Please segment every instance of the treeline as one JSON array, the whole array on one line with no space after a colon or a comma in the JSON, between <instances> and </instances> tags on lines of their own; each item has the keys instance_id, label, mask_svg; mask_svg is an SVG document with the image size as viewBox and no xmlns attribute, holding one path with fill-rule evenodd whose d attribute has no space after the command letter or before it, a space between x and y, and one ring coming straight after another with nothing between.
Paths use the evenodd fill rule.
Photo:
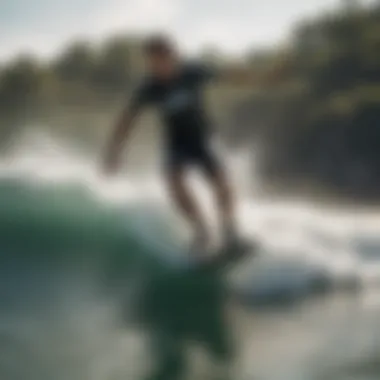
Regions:
<instances>
[{"instance_id":1,"label":"treeline","mask_svg":"<svg viewBox=\"0 0 380 380\"><path fill-rule=\"evenodd\" d=\"M259 140L262 145L261 154L262 172L268 179L294 181L298 186L305 184L322 185L340 192L344 191L351 196L378 197L380 193L380 6L371 9L348 11L332 14L304 24L297 29L291 46L286 52L290 68L286 81L276 88L264 88L258 93L248 98L236 107L233 121L235 126L233 135L237 144ZM252 58L253 64L270 59L271 53Z\"/></svg>"},{"instance_id":2,"label":"treeline","mask_svg":"<svg viewBox=\"0 0 380 380\"><path fill-rule=\"evenodd\" d=\"M48 61L42 61L31 55L21 55L0 68L0 148L6 148L11 140L20 133L35 126L52 130L61 137L67 137L74 141L93 147L98 144L111 120L124 104L132 88L136 86L144 68L141 46L141 40L137 37L119 36L112 37L100 44L94 45L88 42L76 42L68 46L56 57ZM206 62L220 63L221 54L209 48L200 58ZM232 96L230 87L221 91Z\"/></svg>"},{"instance_id":3,"label":"treeline","mask_svg":"<svg viewBox=\"0 0 380 380\"><path fill-rule=\"evenodd\" d=\"M8 140L24 128L28 128L34 125L48 125L74 137L82 134L87 129L92 129L92 133L85 134L90 138L94 131L94 121L103 115L102 110L108 107L115 106L115 100L121 98L128 90L141 67L139 55L139 40L130 38L119 37L112 38L101 45L96 47L86 42L78 42L68 47L56 58L48 62L44 62L31 55L23 55L16 58L0 69L0 134L2 146L6 146Z\"/></svg>"}]
</instances>

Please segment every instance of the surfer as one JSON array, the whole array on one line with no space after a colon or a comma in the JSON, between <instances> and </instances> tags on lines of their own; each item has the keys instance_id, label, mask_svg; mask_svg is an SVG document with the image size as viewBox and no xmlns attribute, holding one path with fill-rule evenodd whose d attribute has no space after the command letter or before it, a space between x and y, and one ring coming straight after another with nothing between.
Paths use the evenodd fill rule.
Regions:
<instances>
[{"instance_id":1,"label":"surfer","mask_svg":"<svg viewBox=\"0 0 380 380\"><path fill-rule=\"evenodd\" d=\"M182 214L189 223L193 232L193 241L194 251L202 252L209 246L210 238L209 230L203 214L196 201L195 195L187 184L187 169L194 167L200 170L213 191L220 216L220 226L225 246L230 246L238 241L235 213L235 199L230 179L221 160L211 146L211 128L202 98L202 91L206 84L220 75L203 64L186 62L182 60L176 47L171 40L163 36L153 36L144 43L144 53L149 71L138 87L133 93L130 101L117 122L113 132L105 154L105 169L107 173L112 173L118 168L121 150L125 143L130 137L137 116L144 107L154 106L160 111L165 127L165 176L171 197Z\"/></svg>"}]
</instances>

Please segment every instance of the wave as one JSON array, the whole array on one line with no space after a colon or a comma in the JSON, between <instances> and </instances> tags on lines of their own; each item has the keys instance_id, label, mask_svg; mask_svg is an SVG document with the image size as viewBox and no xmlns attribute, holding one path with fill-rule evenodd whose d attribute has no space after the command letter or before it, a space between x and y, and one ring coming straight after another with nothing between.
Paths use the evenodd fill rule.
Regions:
<instances>
[{"instance_id":1,"label":"wave","mask_svg":"<svg viewBox=\"0 0 380 380\"><path fill-rule=\"evenodd\" d=\"M103 272L104 281L112 282L125 281L135 273L150 275L165 273L169 269L185 267L185 241L164 206L158 202L145 199L119 204L108 203L96 196L88 186L78 183L55 184L51 183L33 183L21 178L3 179L0 183L0 252L3 270L8 270L15 263L35 268L53 265L57 267L81 265L81 268L91 268L97 272ZM251 302L297 300L313 293L343 287L356 288L362 281L361 267L365 261L360 262L360 256L351 254L325 241L322 236L317 236L317 244L293 244L292 248L285 244L274 247L267 245L253 258L244 262L243 268L236 266L229 277L231 288ZM331 246L322 248L323 244Z\"/></svg>"}]
</instances>

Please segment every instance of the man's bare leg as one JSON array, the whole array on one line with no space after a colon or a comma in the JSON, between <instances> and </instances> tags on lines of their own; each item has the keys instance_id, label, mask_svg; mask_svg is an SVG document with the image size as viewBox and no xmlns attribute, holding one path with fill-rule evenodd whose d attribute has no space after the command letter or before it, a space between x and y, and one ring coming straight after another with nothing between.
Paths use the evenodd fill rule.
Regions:
<instances>
[{"instance_id":1,"label":"man's bare leg","mask_svg":"<svg viewBox=\"0 0 380 380\"><path fill-rule=\"evenodd\" d=\"M198 249L200 250L207 249L209 242L209 232L205 220L195 199L194 193L187 183L186 180L186 174L184 169L177 169L170 172L168 176L168 183L170 194L176 205L189 223L194 232L194 250Z\"/></svg>"},{"instance_id":2,"label":"man's bare leg","mask_svg":"<svg viewBox=\"0 0 380 380\"><path fill-rule=\"evenodd\" d=\"M207 178L211 185L215 195L219 216L223 238L228 243L230 243L237 239L237 231L235 215L236 213L234 196L231 184L226 174L224 169L219 167L219 168L211 173L206 173Z\"/></svg>"}]
</instances>

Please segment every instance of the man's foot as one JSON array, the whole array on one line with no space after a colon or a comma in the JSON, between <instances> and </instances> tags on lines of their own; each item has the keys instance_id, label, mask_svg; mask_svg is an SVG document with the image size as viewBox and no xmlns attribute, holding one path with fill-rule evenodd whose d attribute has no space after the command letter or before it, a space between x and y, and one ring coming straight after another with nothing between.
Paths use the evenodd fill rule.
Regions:
<instances>
[{"instance_id":1,"label":"man's foot","mask_svg":"<svg viewBox=\"0 0 380 380\"><path fill-rule=\"evenodd\" d=\"M239 236L235 227L229 226L225 228L224 229L222 239L222 243L224 248L229 249L233 249L233 248L238 246L241 242L241 240Z\"/></svg>"},{"instance_id":2,"label":"man's foot","mask_svg":"<svg viewBox=\"0 0 380 380\"><path fill-rule=\"evenodd\" d=\"M222 256L229 259L238 259L245 256L247 253L252 252L253 244L238 234L235 228L230 226L225 229L222 242Z\"/></svg>"},{"instance_id":3,"label":"man's foot","mask_svg":"<svg viewBox=\"0 0 380 380\"><path fill-rule=\"evenodd\" d=\"M190 250L191 254L200 259L204 258L210 247L210 238L206 230L200 230L195 233L195 234L192 241L190 246Z\"/></svg>"}]
</instances>

